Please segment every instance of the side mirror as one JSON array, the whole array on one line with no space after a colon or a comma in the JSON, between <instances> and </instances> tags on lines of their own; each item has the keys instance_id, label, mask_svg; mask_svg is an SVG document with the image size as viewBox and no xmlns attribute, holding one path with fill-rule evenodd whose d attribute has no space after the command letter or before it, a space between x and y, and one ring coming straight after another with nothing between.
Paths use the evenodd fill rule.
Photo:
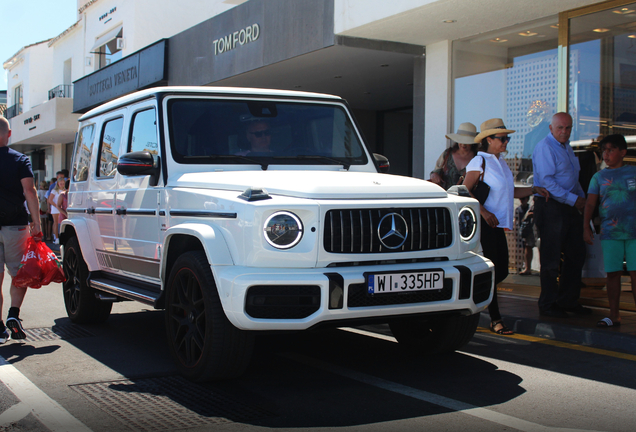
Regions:
<instances>
[{"instance_id":1,"label":"side mirror","mask_svg":"<svg viewBox=\"0 0 636 432\"><path fill-rule=\"evenodd\" d=\"M160 173L160 159L158 155L155 155L147 151L135 152L127 153L120 157L117 164L117 170L120 174L128 176L136 176L151 175L150 184L152 187L157 185Z\"/></svg>"},{"instance_id":2,"label":"side mirror","mask_svg":"<svg viewBox=\"0 0 636 432\"><path fill-rule=\"evenodd\" d=\"M376 167L379 173L388 173L390 169L390 163L388 159L384 156L380 154L374 153L373 152L373 156Z\"/></svg>"}]
</instances>

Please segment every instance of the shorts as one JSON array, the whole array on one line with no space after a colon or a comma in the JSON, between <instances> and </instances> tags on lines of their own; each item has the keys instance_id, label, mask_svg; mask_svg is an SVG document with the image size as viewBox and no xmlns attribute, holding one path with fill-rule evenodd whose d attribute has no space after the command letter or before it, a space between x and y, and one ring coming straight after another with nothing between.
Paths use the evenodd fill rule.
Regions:
<instances>
[{"instance_id":1,"label":"shorts","mask_svg":"<svg viewBox=\"0 0 636 432\"><path fill-rule=\"evenodd\" d=\"M27 226L4 226L0 228L0 265L1 263L0 273L4 273L5 264L10 274L13 278L16 275L26 248L26 242L30 234Z\"/></svg>"},{"instance_id":2,"label":"shorts","mask_svg":"<svg viewBox=\"0 0 636 432\"><path fill-rule=\"evenodd\" d=\"M607 273L623 271L623 263L625 260L628 271L636 271L636 240L632 239L633 240L601 240L601 244L603 252L604 264L604 269Z\"/></svg>"}]
</instances>

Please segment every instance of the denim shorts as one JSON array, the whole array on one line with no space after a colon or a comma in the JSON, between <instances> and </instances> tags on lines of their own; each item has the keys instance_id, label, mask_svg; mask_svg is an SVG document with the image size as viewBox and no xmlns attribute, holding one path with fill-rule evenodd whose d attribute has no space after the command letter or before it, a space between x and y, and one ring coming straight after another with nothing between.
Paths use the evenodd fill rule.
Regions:
<instances>
[{"instance_id":1,"label":"denim shorts","mask_svg":"<svg viewBox=\"0 0 636 432\"><path fill-rule=\"evenodd\" d=\"M4 273L5 264L10 274L13 278L16 275L26 247L26 241L30 235L28 226L4 226L0 228L0 273Z\"/></svg>"},{"instance_id":2,"label":"denim shorts","mask_svg":"<svg viewBox=\"0 0 636 432\"><path fill-rule=\"evenodd\" d=\"M627 271L636 271L636 240L601 240L601 244L603 252L604 264L604 268L607 273L623 271L623 261L625 261L627 266Z\"/></svg>"}]
</instances>

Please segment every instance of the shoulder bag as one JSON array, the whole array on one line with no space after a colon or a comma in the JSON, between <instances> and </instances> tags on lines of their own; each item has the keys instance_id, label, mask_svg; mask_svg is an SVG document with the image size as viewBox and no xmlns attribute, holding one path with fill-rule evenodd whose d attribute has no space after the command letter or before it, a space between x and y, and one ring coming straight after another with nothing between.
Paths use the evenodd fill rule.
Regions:
<instances>
[{"instance_id":1,"label":"shoulder bag","mask_svg":"<svg viewBox=\"0 0 636 432\"><path fill-rule=\"evenodd\" d=\"M477 182L474 186L471 192L474 197L479 201L481 205L484 205L488 197L490 190L490 186L485 182L483 180L485 173L485 160L482 155L482 172Z\"/></svg>"}]
</instances>

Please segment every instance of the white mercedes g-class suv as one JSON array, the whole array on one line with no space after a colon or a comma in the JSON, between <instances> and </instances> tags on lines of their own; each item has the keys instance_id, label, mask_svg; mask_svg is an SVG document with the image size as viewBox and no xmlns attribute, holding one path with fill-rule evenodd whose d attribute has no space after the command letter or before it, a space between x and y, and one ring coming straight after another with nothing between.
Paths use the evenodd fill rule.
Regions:
<instances>
[{"instance_id":1,"label":"white mercedes g-class suv","mask_svg":"<svg viewBox=\"0 0 636 432\"><path fill-rule=\"evenodd\" d=\"M454 195L427 181L384 173L389 161L368 151L344 100L332 95L259 89L208 87L164 87L145 90L111 101L82 115L75 145L68 203L68 218L62 222L60 240L67 280L62 286L67 315L76 323L100 322L108 319L114 301L135 300L164 310L168 345L182 375L199 380L239 376L249 363L254 337L260 331L285 331L370 323L387 323L399 343L418 351L443 352L459 349L473 337L480 313L490 302L493 290L493 264L480 255L478 202L459 190Z\"/></svg>"}]
</instances>

